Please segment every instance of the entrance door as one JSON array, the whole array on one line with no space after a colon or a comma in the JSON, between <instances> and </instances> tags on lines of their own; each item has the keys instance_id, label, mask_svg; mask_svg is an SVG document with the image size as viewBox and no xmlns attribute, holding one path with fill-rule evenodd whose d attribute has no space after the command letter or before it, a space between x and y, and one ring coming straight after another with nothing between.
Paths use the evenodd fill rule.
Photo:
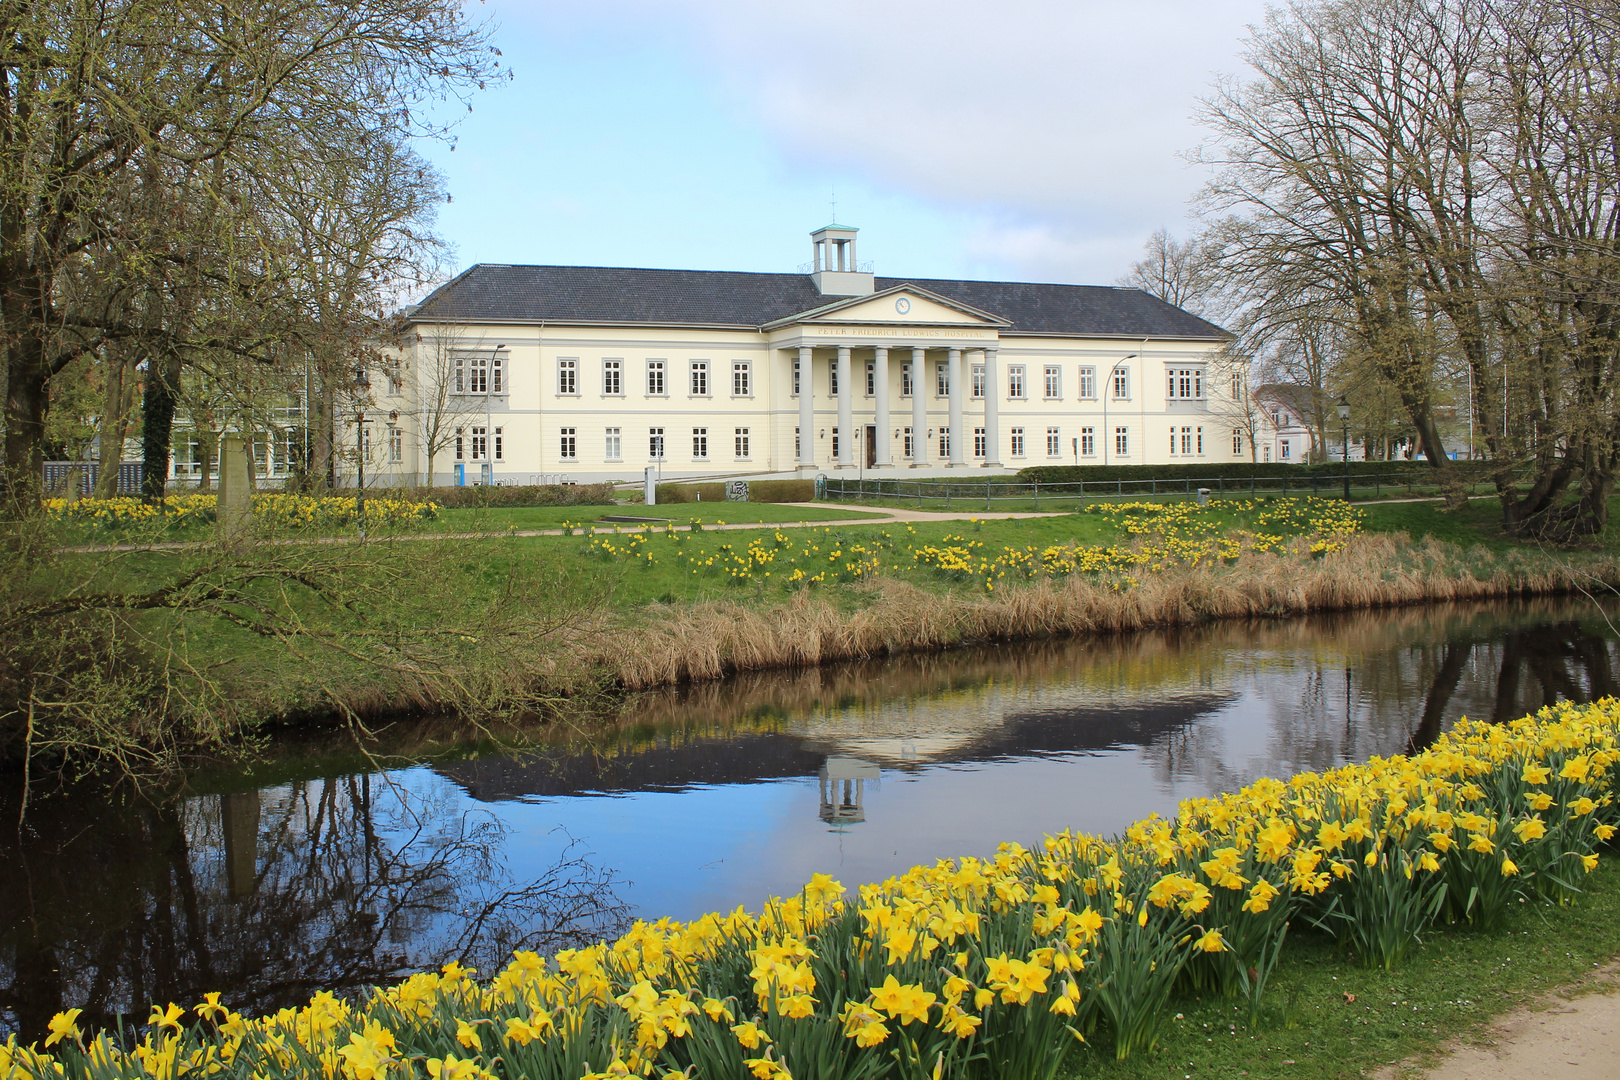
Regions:
<instances>
[{"instance_id":1,"label":"entrance door","mask_svg":"<svg viewBox=\"0 0 1620 1080\"><path fill-rule=\"evenodd\" d=\"M867 468L875 468L876 448L876 428L872 425L867 425L864 432L865 448L865 464Z\"/></svg>"}]
</instances>

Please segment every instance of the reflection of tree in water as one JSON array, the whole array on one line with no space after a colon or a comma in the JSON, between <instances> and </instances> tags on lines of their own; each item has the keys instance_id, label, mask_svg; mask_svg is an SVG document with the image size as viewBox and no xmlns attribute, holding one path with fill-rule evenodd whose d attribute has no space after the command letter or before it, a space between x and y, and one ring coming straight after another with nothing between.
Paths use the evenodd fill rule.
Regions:
<instances>
[{"instance_id":1,"label":"reflection of tree in water","mask_svg":"<svg viewBox=\"0 0 1620 1080\"><path fill-rule=\"evenodd\" d=\"M530 881L515 881L504 860L509 829L488 812L466 811L446 793L401 789L369 775L295 783L244 796L200 797L165 806L110 803L64 796L30 805L24 845L13 832L0 843L0 1026L35 1038L54 1011L78 1005L99 1025L128 1013L143 1021L148 1002L195 1002L207 990L224 990L226 1002L243 1011L264 1012L307 999L317 989L349 992L453 959L489 970L518 947L552 951L618 932L627 918L611 872L596 868L570 840L550 866ZM0 809L15 822L15 807Z\"/></svg>"},{"instance_id":2,"label":"reflection of tree in water","mask_svg":"<svg viewBox=\"0 0 1620 1080\"><path fill-rule=\"evenodd\" d=\"M1501 723L1562 700L1583 702L1615 694L1613 642L1574 618L1511 628L1492 634L1492 641L1453 640L1440 647L1441 658L1411 740L1414 749L1429 745L1458 712ZM1465 687L1464 673L1480 668L1481 674Z\"/></svg>"},{"instance_id":3,"label":"reflection of tree in water","mask_svg":"<svg viewBox=\"0 0 1620 1080\"><path fill-rule=\"evenodd\" d=\"M1222 682L1264 701L1270 718L1264 747L1243 751L1226 743L1230 735L1222 725L1194 723L1168 733L1146 750L1166 782L1195 780L1209 791L1232 790L1262 775L1285 776L1299 771L1328 769L1350 761L1422 749L1461 715L1502 722L1563 699L1586 701L1616 692L1614 644L1590 618L1591 606L1565 601L1543 601L1526 605L1474 606L1349 614L1309 645L1317 654L1310 664L1257 638L1251 651L1226 656Z\"/></svg>"}]
</instances>

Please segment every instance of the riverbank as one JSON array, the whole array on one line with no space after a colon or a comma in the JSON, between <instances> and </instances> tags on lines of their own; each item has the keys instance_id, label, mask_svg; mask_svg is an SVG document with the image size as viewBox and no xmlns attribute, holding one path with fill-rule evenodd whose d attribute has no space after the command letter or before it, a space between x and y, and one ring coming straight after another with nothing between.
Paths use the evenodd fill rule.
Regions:
<instances>
[{"instance_id":1,"label":"riverbank","mask_svg":"<svg viewBox=\"0 0 1620 1080\"><path fill-rule=\"evenodd\" d=\"M570 524L550 535L494 535L475 540L397 530L348 544L275 533L233 544L90 552L53 549L54 563L24 563L35 580L13 587L62 592L57 609L71 611L88 592L113 616L111 639L92 613L71 624L79 639L35 627L42 667L72 671L116 640L115 684L91 670L93 716L35 714L40 723L0 731L14 761L25 745L46 761L86 755L116 771L162 773L193 749L226 753L267 724L360 724L401 715L453 712L481 722L553 716L630 691L748 672L954 647L976 642L1132 632L1152 628L1438 601L1601 591L1620 583L1620 558L1607 546L1560 553L1523 547L1494 531L1486 506L1447 515L1430 503L1351 508L1339 501L1262 498L1195 504L1186 500L1098 504L1076 514L899 520L735 529L718 519L683 529Z\"/></svg>"}]
</instances>

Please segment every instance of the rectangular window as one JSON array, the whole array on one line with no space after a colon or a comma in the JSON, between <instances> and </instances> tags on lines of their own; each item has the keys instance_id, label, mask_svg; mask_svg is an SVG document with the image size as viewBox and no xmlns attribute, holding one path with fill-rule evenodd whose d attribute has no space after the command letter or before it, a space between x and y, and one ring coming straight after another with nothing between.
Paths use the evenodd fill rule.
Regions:
<instances>
[{"instance_id":1,"label":"rectangular window","mask_svg":"<svg viewBox=\"0 0 1620 1080\"><path fill-rule=\"evenodd\" d=\"M454 385L456 393L481 395L501 393L504 359L499 353L477 352L459 352L454 355Z\"/></svg>"},{"instance_id":2,"label":"rectangular window","mask_svg":"<svg viewBox=\"0 0 1620 1080\"><path fill-rule=\"evenodd\" d=\"M1058 427L1047 427L1046 432L1046 452L1048 457L1060 457L1062 452L1061 445L1061 433Z\"/></svg>"},{"instance_id":3,"label":"rectangular window","mask_svg":"<svg viewBox=\"0 0 1620 1080\"><path fill-rule=\"evenodd\" d=\"M1232 429L1232 452L1234 456L1241 456L1243 452L1243 433L1241 429Z\"/></svg>"},{"instance_id":4,"label":"rectangular window","mask_svg":"<svg viewBox=\"0 0 1620 1080\"><path fill-rule=\"evenodd\" d=\"M987 455L987 444L986 429L982 427L974 428L973 449L973 453L976 458L985 458Z\"/></svg>"},{"instance_id":5,"label":"rectangular window","mask_svg":"<svg viewBox=\"0 0 1620 1080\"><path fill-rule=\"evenodd\" d=\"M1122 457L1129 456L1129 435L1127 427L1116 427L1114 431L1115 443L1115 455Z\"/></svg>"},{"instance_id":6,"label":"rectangular window","mask_svg":"<svg viewBox=\"0 0 1620 1080\"><path fill-rule=\"evenodd\" d=\"M1195 428L1195 452L1201 456L1204 451L1202 426Z\"/></svg>"},{"instance_id":7,"label":"rectangular window","mask_svg":"<svg viewBox=\"0 0 1620 1080\"><path fill-rule=\"evenodd\" d=\"M750 361L734 361L732 365L732 395L736 397L748 397L752 394Z\"/></svg>"},{"instance_id":8,"label":"rectangular window","mask_svg":"<svg viewBox=\"0 0 1620 1080\"><path fill-rule=\"evenodd\" d=\"M1091 457L1096 455L1095 429L1091 427L1082 427L1080 439L1080 452L1082 456Z\"/></svg>"},{"instance_id":9,"label":"rectangular window","mask_svg":"<svg viewBox=\"0 0 1620 1080\"><path fill-rule=\"evenodd\" d=\"M835 361L829 365L829 396L837 397L838 391L838 363Z\"/></svg>"},{"instance_id":10,"label":"rectangular window","mask_svg":"<svg viewBox=\"0 0 1620 1080\"><path fill-rule=\"evenodd\" d=\"M1079 398L1084 399L1096 399L1095 374L1095 367L1080 367L1079 372Z\"/></svg>"},{"instance_id":11,"label":"rectangular window","mask_svg":"<svg viewBox=\"0 0 1620 1080\"><path fill-rule=\"evenodd\" d=\"M464 430L456 427L454 441L454 459L460 461L465 459L465 451Z\"/></svg>"},{"instance_id":12,"label":"rectangular window","mask_svg":"<svg viewBox=\"0 0 1620 1080\"><path fill-rule=\"evenodd\" d=\"M572 427L565 427L560 430L560 457L565 460L573 460L577 458L577 429Z\"/></svg>"},{"instance_id":13,"label":"rectangular window","mask_svg":"<svg viewBox=\"0 0 1620 1080\"><path fill-rule=\"evenodd\" d=\"M800 427L795 427L794 434L795 441L794 446L794 456L796 460L801 459L803 454L801 431Z\"/></svg>"},{"instance_id":14,"label":"rectangular window","mask_svg":"<svg viewBox=\"0 0 1620 1080\"><path fill-rule=\"evenodd\" d=\"M558 395L577 395L578 391L577 372L578 363L576 358L558 358Z\"/></svg>"},{"instance_id":15,"label":"rectangular window","mask_svg":"<svg viewBox=\"0 0 1620 1080\"><path fill-rule=\"evenodd\" d=\"M387 388L387 396L392 397L401 396L403 389L402 374L398 368L389 368L385 373Z\"/></svg>"},{"instance_id":16,"label":"rectangular window","mask_svg":"<svg viewBox=\"0 0 1620 1080\"><path fill-rule=\"evenodd\" d=\"M986 390L986 374L984 365L975 364L970 366L970 382L971 398L980 399L984 398Z\"/></svg>"},{"instance_id":17,"label":"rectangular window","mask_svg":"<svg viewBox=\"0 0 1620 1080\"><path fill-rule=\"evenodd\" d=\"M692 452L694 460L706 460L708 456L708 433L706 427L692 428Z\"/></svg>"},{"instance_id":18,"label":"rectangular window","mask_svg":"<svg viewBox=\"0 0 1620 1080\"><path fill-rule=\"evenodd\" d=\"M1025 429L1021 427L1012 427L1010 431L1010 452L1013 457L1023 457L1025 445Z\"/></svg>"},{"instance_id":19,"label":"rectangular window","mask_svg":"<svg viewBox=\"0 0 1620 1080\"><path fill-rule=\"evenodd\" d=\"M665 429L661 427L654 427L649 429L649 459L660 462L665 456Z\"/></svg>"},{"instance_id":20,"label":"rectangular window","mask_svg":"<svg viewBox=\"0 0 1620 1080\"><path fill-rule=\"evenodd\" d=\"M667 396L665 377L665 360L648 360L647 365L647 396Z\"/></svg>"},{"instance_id":21,"label":"rectangular window","mask_svg":"<svg viewBox=\"0 0 1620 1080\"><path fill-rule=\"evenodd\" d=\"M1234 401L1241 399L1243 379L1241 374L1234 373L1231 377L1231 395Z\"/></svg>"},{"instance_id":22,"label":"rectangular window","mask_svg":"<svg viewBox=\"0 0 1620 1080\"><path fill-rule=\"evenodd\" d=\"M1129 395L1129 371L1125 367L1114 370L1112 381L1113 387L1113 398L1118 399L1127 399Z\"/></svg>"},{"instance_id":23,"label":"rectangular window","mask_svg":"<svg viewBox=\"0 0 1620 1080\"><path fill-rule=\"evenodd\" d=\"M739 459L746 459L750 457L750 428L740 427L734 430L734 445L735 457Z\"/></svg>"},{"instance_id":24,"label":"rectangular window","mask_svg":"<svg viewBox=\"0 0 1620 1080\"><path fill-rule=\"evenodd\" d=\"M707 361L691 361L690 366L690 383L689 392L691 396L709 396L709 367Z\"/></svg>"},{"instance_id":25,"label":"rectangular window","mask_svg":"<svg viewBox=\"0 0 1620 1080\"><path fill-rule=\"evenodd\" d=\"M503 449L503 427L495 427L493 434L493 456L494 460L499 461L504 460Z\"/></svg>"},{"instance_id":26,"label":"rectangular window","mask_svg":"<svg viewBox=\"0 0 1620 1080\"><path fill-rule=\"evenodd\" d=\"M603 359L603 394L609 396L621 396L623 392L622 381L622 361L618 359Z\"/></svg>"},{"instance_id":27,"label":"rectangular window","mask_svg":"<svg viewBox=\"0 0 1620 1080\"><path fill-rule=\"evenodd\" d=\"M604 453L605 459L609 461L617 461L621 459L621 427L609 427L605 429Z\"/></svg>"},{"instance_id":28,"label":"rectangular window","mask_svg":"<svg viewBox=\"0 0 1620 1080\"><path fill-rule=\"evenodd\" d=\"M838 457L840 446L840 433L838 427L831 428L831 452L834 459Z\"/></svg>"},{"instance_id":29,"label":"rectangular window","mask_svg":"<svg viewBox=\"0 0 1620 1080\"><path fill-rule=\"evenodd\" d=\"M1287 461L1291 456L1291 441L1287 439L1280 440L1280 458Z\"/></svg>"},{"instance_id":30,"label":"rectangular window","mask_svg":"<svg viewBox=\"0 0 1620 1080\"><path fill-rule=\"evenodd\" d=\"M1008 398L1013 399L1021 399L1026 397L1025 367L1021 365L1011 365L1008 369Z\"/></svg>"},{"instance_id":31,"label":"rectangular window","mask_svg":"<svg viewBox=\"0 0 1620 1080\"><path fill-rule=\"evenodd\" d=\"M791 392L792 396L798 396L800 392L801 373L800 368L800 361L796 359L792 363L792 369Z\"/></svg>"},{"instance_id":32,"label":"rectangular window","mask_svg":"<svg viewBox=\"0 0 1620 1080\"><path fill-rule=\"evenodd\" d=\"M1203 368L1172 368L1167 371L1168 381L1167 389L1169 398L1190 400L1203 398Z\"/></svg>"},{"instance_id":33,"label":"rectangular window","mask_svg":"<svg viewBox=\"0 0 1620 1080\"><path fill-rule=\"evenodd\" d=\"M1188 426L1182 426L1180 436L1180 453L1185 456L1190 456L1193 452L1193 445L1192 428Z\"/></svg>"},{"instance_id":34,"label":"rectangular window","mask_svg":"<svg viewBox=\"0 0 1620 1080\"><path fill-rule=\"evenodd\" d=\"M489 452L488 437L488 428L480 426L471 427L470 440L471 460L477 461L486 460Z\"/></svg>"},{"instance_id":35,"label":"rectangular window","mask_svg":"<svg viewBox=\"0 0 1620 1080\"><path fill-rule=\"evenodd\" d=\"M1047 365L1044 369L1044 398L1050 400L1060 400L1062 396L1061 383L1061 366Z\"/></svg>"},{"instance_id":36,"label":"rectangular window","mask_svg":"<svg viewBox=\"0 0 1620 1080\"><path fill-rule=\"evenodd\" d=\"M913 395L912 367L908 362L901 365L901 394L902 398L907 398Z\"/></svg>"},{"instance_id":37,"label":"rectangular window","mask_svg":"<svg viewBox=\"0 0 1620 1080\"><path fill-rule=\"evenodd\" d=\"M301 436L290 428L276 432L274 449L275 453L274 469L277 475L287 474L295 461L301 459L302 451Z\"/></svg>"},{"instance_id":38,"label":"rectangular window","mask_svg":"<svg viewBox=\"0 0 1620 1080\"><path fill-rule=\"evenodd\" d=\"M388 444L389 462L394 463L401 463L403 459L403 433L401 428L396 425L388 425ZM278 466L282 465L283 461L278 461Z\"/></svg>"},{"instance_id":39,"label":"rectangular window","mask_svg":"<svg viewBox=\"0 0 1620 1080\"><path fill-rule=\"evenodd\" d=\"M947 363L936 363L936 396L943 398L949 396L949 369Z\"/></svg>"},{"instance_id":40,"label":"rectangular window","mask_svg":"<svg viewBox=\"0 0 1620 1080\"><path fill-rule=\"evenodd\" d=\"M940 427L938 436L939 454L942 459L946 459L950 452L950 433L948 427Z\"/></svg>"},{"instance_id":41,"label":"rectangular window","mask_svg":"<svg viewBox=\"0 0 1620 1080\"><path fill-rule=\"evenodd\" d=\"M915 460L915 454L913 430L910 426L903 428L903 457L909 460Z\"/></svg>"}]
</instances>

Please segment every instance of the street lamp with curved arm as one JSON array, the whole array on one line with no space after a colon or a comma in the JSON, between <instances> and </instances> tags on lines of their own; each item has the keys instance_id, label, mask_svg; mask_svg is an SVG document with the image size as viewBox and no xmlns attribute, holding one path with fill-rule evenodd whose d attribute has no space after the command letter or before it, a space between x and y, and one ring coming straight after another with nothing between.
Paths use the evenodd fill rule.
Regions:
<instances>
[{"instance_id":1,"label":"street lamp with curved arm","mask_svg":"<svg viewBox=\"0 0 1620 1080\"><path fill-rule=\"evenodd\" d=\"M1140 353L1132 353L1121 357L1111 368L1106 381L1105 392L1102 397L1103 401L1103 429L1102 436L1104 444L1103 465L1106 466L1108 462L1108 440L1110 436L1107 426L1107 416L1108 402L1112 393L1114 375L1121 364L1130 359L1138 357Z\"/></svg>"}]
</instances>

